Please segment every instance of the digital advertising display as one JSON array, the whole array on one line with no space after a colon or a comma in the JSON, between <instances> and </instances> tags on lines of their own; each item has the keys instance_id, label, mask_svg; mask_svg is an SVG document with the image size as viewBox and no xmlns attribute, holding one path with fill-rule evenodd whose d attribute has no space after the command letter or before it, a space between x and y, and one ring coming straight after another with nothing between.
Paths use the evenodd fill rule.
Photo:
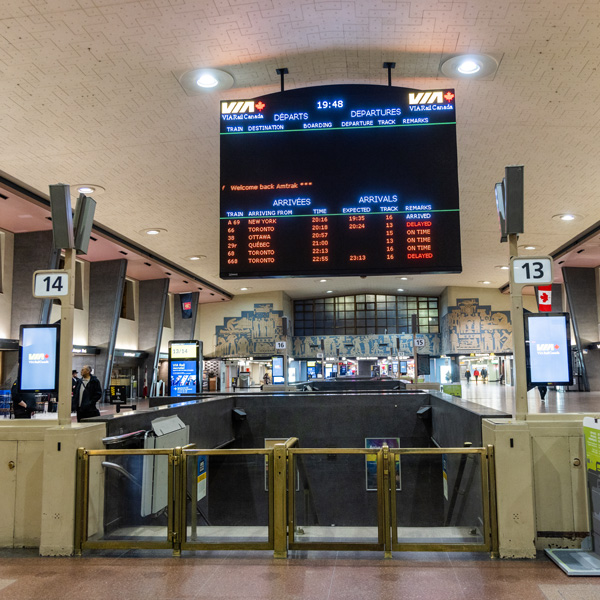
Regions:
<instances>
[{"instance_id":1,"label":"digital advertising display","mask_svg":"<svg viewBox=\"0 0 600 600\"><path fill-rule=\"evenodd\" d=\"M272 359L272 375L274 384L279 384L284 383L285 379L284 370L284 356L274 356Z\"/></svg>"},{"instance_id":2,"label":"digital advertising display","mask_svg":"<svg viewBox=\"0 0 600 600\"><path fill-rule=\"evenodd\" d=\"M455 108L455 92L449 88L426 91L378 85L338 85L312 87L265 95L255 99L221 101L220 156L220 275L222 279L295 276L336 276L369 274L452 273L461 271L461 256Z\"/></svg>"},{"instance_id":3,"label":"digital advertising display","mask_svg":"<svg viewBox=\"0 0 600 600\"><path fill-rule=\"evenodd\" d=\"M19 387L21 391L53 393L58 391L59 351L60 325L22 325L20 331Z\"/></svg>"},{"instance_id":4,"label":"digital advertising display","mask_svg":"<svg viewBox=\"0 0 600 600\"><path fill-rule=\"evenodd\" d=\"M540 314L525 314L525 332L526 344L527 378L529 383L535 385L573 385L570 342L570 325L568 313L542 313Z\"/></svg>"},{"instance_id":5,"label":"digital advertising display","mask_svg":"<svg viewBox=\"0 0 600 600\"><path fill-rule=\"evenodd\" d=\"M196 340L186 340L182 341L169 341L169 387L171 396L179 396L199 393L202 377L201 366L201 343Z\"/></svg>"}]
</instances>

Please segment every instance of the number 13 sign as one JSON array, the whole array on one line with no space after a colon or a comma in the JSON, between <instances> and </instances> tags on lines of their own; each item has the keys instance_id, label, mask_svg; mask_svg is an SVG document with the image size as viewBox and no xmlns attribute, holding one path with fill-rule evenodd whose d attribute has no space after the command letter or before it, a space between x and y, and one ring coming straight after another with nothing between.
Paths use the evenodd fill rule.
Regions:
<instances>
[{"instance_id":1,"label":"number 13 sign","mask_svg":"<svg viewBox=\"0 0 600 600\"><path fill-rule=\"evenodd\" d=\"M37 298L58 298L66 296L69 294L68 284L69 278L67 271L55 270L48 271L35 271L33 279L33 296Z\"/></svg>"},{"instance_id":2,"label":"number 13 sign","mask_svg":"<svg viewBox=\"0 0 600 600\"><path fill-rule=\"evenodd\" d=\"M551 257L547 256L538 257L516 258L511 259L511 268L514 283L522 285L545 285L553 283L552 267L553 263Z\"/></svg>"}]
</instances>

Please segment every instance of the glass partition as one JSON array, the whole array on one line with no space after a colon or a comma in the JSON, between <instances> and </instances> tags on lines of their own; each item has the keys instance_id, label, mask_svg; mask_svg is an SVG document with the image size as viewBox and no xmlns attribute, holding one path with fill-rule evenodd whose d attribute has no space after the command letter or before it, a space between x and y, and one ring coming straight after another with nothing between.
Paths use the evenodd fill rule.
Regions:
<instances>
[{"instance_id":1,"label":"glass partition","mask_svg":"<svg viewBox=\"0 0 600 600\"><path fill-rule=\"evenodd\" d=\"M184 493L182 497L182 549L223 548L273 549L272 523L273 497L272 450L184 450Z\"/></svg>"},{"instance_id":2,"label":"glass partition","mask_svg":"<svg viewBox=\"0 0 600 600\"><path fill-rule=\"evenodd\" d=\"M403 449L391 451L391 458L400 459L400 481L392 495L392 546L394 550L407 549L417 549L460 550L481 550L489 547L489 511L487 499L487 461L485 449L431 449Z\"/></svg>"},{"instance_id":3,"label":"glass partition","mask_svg":"<svg viewBox=\"0 0 600 600\"><path fill-rule=\"evenodd\" d=\"M288 532L290 543L288 547L298 549L320 548L357 549L383 549L383 508L381 500L383 496L381 461L378 454L364 449L292 449L288 451L290 458L288 465L288 486L289 515Z\"/></svg>"}]
</instances>

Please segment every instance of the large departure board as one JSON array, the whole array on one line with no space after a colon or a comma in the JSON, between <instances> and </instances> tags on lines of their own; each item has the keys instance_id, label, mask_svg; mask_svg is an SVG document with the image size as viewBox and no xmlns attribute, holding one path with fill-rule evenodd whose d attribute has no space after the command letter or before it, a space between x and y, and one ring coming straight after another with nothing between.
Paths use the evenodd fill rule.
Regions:
<instances>
[{"instance_id":1,"label":"large departure board","mask_svg":"<svg viewBox=\"0 0 600 600\"><path fill-rule=\"evenodd\" d=\"M422 91L388 86L338 85L305 88L248 99L221 102L220 274L223 279L295 276L337 276L383 274L448 273L461 271L460 235L455 107L455 91L448 89Z\"/></svg>"}]
</instances>

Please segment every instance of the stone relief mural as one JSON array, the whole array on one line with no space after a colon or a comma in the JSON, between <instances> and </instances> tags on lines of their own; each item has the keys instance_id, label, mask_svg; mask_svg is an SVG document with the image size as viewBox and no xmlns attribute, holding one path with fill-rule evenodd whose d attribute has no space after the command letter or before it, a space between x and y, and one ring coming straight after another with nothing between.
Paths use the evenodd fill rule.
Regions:
<instances>
[{"instance_id":1,"label":"stone relief mural","mask_svg":"<svg viewBox=\"0 0 600 600\"><path fill-rule=\"evenodd\" d=\"M283 311L273 310L273 304L255 304L253 311L244 311L238 316L224 317L224 324L216 327L216 338L215 357L240 357L258 355L268 355L276 353L275 342L282 339L282 321ZM411 334L391 335L300 336L288 338L288 351L290 356L300 358L316 358L321 349L321 339L324 340L324 356L337 356L339 351L339 356L382 356L396 355L396 339L400 339L400 355L413 355L413 338ZM419 334L424 341L424 346L417 348L420 354L440 355L441 337L437 334Z\"/></svg>"},{"instance_id":2,"label":"stone relief mural","mask_svg":"<svg viewBox=\"0 0 600 600\"><path fill-rule=\"evenodd\" d=\"M448 313L441 318L442 343L442 353L463 353L512 352L512 329L509 311L494 311L490 305L480 305L477 298L457 299L457 305L448 307Z\"/></svg>"},{"instance_id":3,"label":"stone relief mural","mask_svg":"<svg viewBox=\"0 0 600 600\"><path fill-rule=\"evenodd\" d=\"M293 338L292 356L297 357L314 358L321 350L321 339L324 339L324 356L336 356L339 349L339 356L375 357L396 356L396 339L400 339L399 354L404 355L413 355L413 338L412 334L387 335L381 334L366 335L318 336L297 336ZM440 337L438 333L432 334L419 334L418 338L424 339L425 345L417 349L419 354L440 355Z\"/></svg>"},{"instance_id":4,"label":"stone relief mural","mask_svg":"<svg viewBox=\"0 0 600 600\"><path fill-rule=\"evenodd\" d=\"M275 352L275 341L281 340L282 332L282 321L283 311L273 310L273 304L267 303L255 304L253 311L243 311L239 317L225 317L223 326L216 326L216 337L215 356L246 356L271 354Z\"/></svg>"}]
</instances>

